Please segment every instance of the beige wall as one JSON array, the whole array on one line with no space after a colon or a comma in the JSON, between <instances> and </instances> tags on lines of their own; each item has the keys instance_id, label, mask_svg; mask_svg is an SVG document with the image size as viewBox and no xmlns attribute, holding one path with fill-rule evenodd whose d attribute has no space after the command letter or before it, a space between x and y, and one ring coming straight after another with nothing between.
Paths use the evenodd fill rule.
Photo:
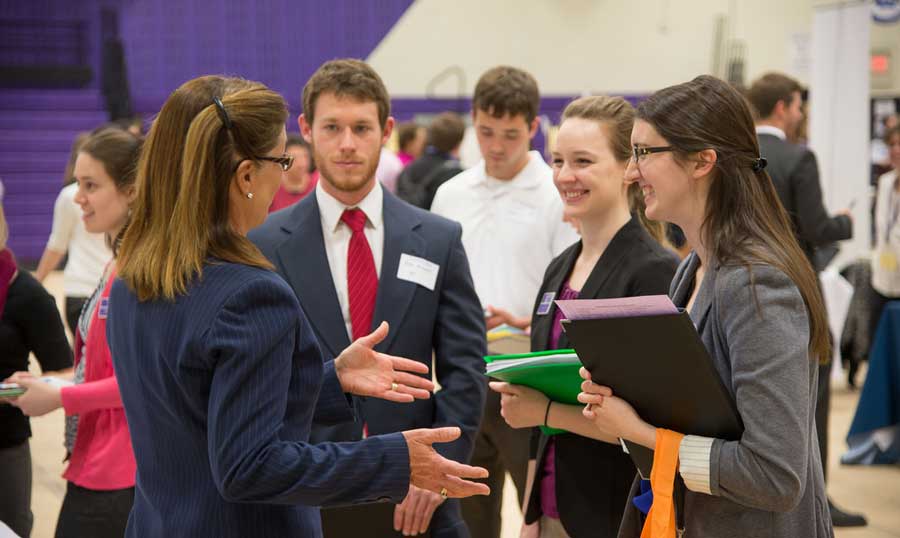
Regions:
<instances>
[{"instance_id":1,"label":"beige wall","mask_svg":"<svg viewBox=\"0 0 900 538\"><path fill-rule=\"evenodd\" d=\"M762 72L774 69L792 72L790 42L795 33L809 33L812 17L812 0L492 0L417 0L368 59L383 77L392 96L423 96L430 79L450 66L460 66L465 75L465 94L470 95L479 76L487 68L502 63L525 67L537 77L544 95L592 92L645 93L711 71L715 16L731 12L731 35L746 41L746 73L750 80ZM455 79L439 86L437 95L456 95L458 85ZM805 80L804 73L794 73Z\"/></svg>"}]
</instances>

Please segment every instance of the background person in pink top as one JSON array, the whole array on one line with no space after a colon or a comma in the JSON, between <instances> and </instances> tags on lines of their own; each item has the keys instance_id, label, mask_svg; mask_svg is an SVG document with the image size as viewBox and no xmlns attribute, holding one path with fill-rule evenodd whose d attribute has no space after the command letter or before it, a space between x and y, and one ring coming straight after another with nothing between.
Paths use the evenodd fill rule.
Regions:
<instances>
[{"instance_id":1,"label":"background person in pink top","mask_svg":"<svg viewBox=\"0 0 900 538\"><path fill-rule=\"evenodd\" d=\"M275 195L269 208L269 214L292 205L300 200L313 191L318 180L318 175L314 161L311 155L309 144L300 136L296 134L289 134L287 138L285 152L294 157L294 165L287 171L283 172L281 185Z\"/></svg>"},{"instance_id":2,"label":"background person in pink top","mask_svg":"<svg viewBox=\"0 0 900 538\"><path fill-rule=\"evenodd\" d=\"M426 141L426 127L420 126L413 122L407 122L398 125L398 148L397 156L404 167L414 160L420 157L424 152Z\"/></svg>"},{"instance_id":3,"label":"background person in pink top","mask_svg":"<svg viewBox=\"0 0 900 538\"><path fill-rule=\"evenodd\" d=\"M36 379L26 372L17 372L7 380L27 387L26 393L11 402L27 416L40 416L62 407L66 415L65 445L69 454L69 464L63 476L68 482L55 533L57 538L80 537L102 538L123 536L133 501L136 466L125 416L106 338L109 290L115 275L115 261L107 266L98 287L83 308L76 330L74 376L72 385L62 387ZM135 169L140 150L140 140L127 132L109 129L90 137L81 148L75 166L75 176L79 186L74 200L81 206L86 230L92 233L104 233L111 245L126 225L135 195Z\"/></svg>"}]
</instances>

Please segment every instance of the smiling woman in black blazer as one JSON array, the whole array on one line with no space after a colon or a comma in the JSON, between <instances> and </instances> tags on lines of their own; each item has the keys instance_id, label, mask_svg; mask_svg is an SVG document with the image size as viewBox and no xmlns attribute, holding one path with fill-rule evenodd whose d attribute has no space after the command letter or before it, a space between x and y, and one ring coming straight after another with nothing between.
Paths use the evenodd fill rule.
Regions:
<instances>
[{"instance_id":1,"label":"smiling woman in black blazer","mask_svg":"<svg viewBox=\"0 0 900 538\"><path fill-rule=\"evenodd\" d=\"M532 351L571 347L559 324L560 314L555 306L541 308L549 299L587 299L666 294L677 265L677 256L657 241L663 236L662 225L644 220L640 192L629 192L623 175L631 154L630 137L635 112L624 99L597 96L578 99L566 107L553 154L554 182L564 202L566 215L579 223L582 239L553 260L547 269L532 317ZM502 393L502 413L512 427L523 428L545 424L571 432L549 437L542 434L537 444L536 460L529 470L529 486L524 508L523 537L551 537L616 536L636 468L613 436L600 433L582 414L582 406L551 403L543 394L525 387L493 382L492 388Z\"/></svg>"}]
</instances>

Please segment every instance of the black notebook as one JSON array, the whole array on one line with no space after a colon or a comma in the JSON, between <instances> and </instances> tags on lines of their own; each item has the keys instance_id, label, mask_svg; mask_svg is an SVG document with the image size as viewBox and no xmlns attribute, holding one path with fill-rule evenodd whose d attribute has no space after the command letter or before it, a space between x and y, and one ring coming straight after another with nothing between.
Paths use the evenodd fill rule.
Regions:
<instances>
[{"instance_id":1,"label":"black notebook","mask_svg":"<svg viewBox=\"0 0 900 538\"><path fill-rule=\"evenodd\" d=\"M394 537L402 538L402 533L393 530L393 518L396 505L388 502L373 503L333 508L322 508L321 513L323 533L323 538L369 537L390 538ZM431 536L430 526L426 532L415 536L427 538Z\"/></svg>"},{"instance_id":2,"label":"black notebook","mask_svg":"<svg viewBox=\"0 0 900 538\"><path fill-rule=\"evenodd\" d=\"M653 425L682 433L732 440L740 438L743 427L737 408L720 377L688 314L682 312L669 314L597 319L563 320L563 327L580 360L590 372L595 382L611 387L613 393L631 404L643 420ZM649 479L653 456L652 450L626 441L625 445L643 477Z\"/></svg>"}]
</instances>

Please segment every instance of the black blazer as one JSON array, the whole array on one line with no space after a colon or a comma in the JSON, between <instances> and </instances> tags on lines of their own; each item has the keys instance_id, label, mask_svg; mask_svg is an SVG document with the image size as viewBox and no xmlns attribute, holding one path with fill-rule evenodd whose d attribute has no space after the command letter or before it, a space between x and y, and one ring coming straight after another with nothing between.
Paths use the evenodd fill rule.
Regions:
<instances>
[{"instance_id":1,"label":"black blazer","mask_svg":"<svg viewBox=\"0 0 900 538\"><path fill-rule=\"evenodd\" d=\"M816 159L813 153L805 147L788 142L770 134L759 134L760 155L768 160L767 170L774 185L779 198L791 218L795 233L801 247L814 267L814 255L816 248L837 241L852 238L852 221L848 216L842 215L829 216L822 199L822 193Z\"/></svg>"},{"instance_id":2,"label":"black blazer","mask_svg":"<svg viewBox=\"0 0 900 538\"><path fill-rule=\"evenodd\" d=\"M556 497L562 524L571 538L603 536L616 536L636 469L628 456L619 446L590 439L574 434L560 434L552 437L556 444ZM616 234L592 271L579 294L579 299L589 299L666 294L679 262L676 255L659 244L643 229L636 218L632 218ZM580 240L553 260L546 271L532 318L532 351L549 349L552 324L556 311L555 305L546 315L537 315L537 308L544 293L551 292L558 294L569 277L582 248ZM531 523L540 518L540 479L548 437L541 434L537 449L537 471L526 513L526 522ZM564 332L560 337L557 348L563 349L571 346Z\"/></svg>"}]
</instances>

